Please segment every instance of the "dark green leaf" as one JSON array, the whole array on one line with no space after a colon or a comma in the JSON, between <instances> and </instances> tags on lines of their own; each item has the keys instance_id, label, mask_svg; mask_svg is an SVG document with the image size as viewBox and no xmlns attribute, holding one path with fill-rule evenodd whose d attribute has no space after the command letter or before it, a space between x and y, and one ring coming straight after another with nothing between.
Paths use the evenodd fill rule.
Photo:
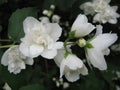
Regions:
<instances>
[{"instance_id":1,"label":"dark green leaf","mask_svg":"<svg viewBox=\"0 0 120 90\"><path fill-rule=\"evenodd\" d=\"M23 22L26 17L31 16L36 17L37 15L38 10L35 8L29 7L27 8L19 9L15 11L12 15L9 20L8 30L8 34L11 39L17 42L21 41L20 40L20 37L21 39L24 35L23 26Z\"/></svg>"},{"instance_id":2,"label":"dark green leaf","mask_svg":"<svg viewBox=\"0 0 120 90\"><path fill-rule=\"evenodd\" d=\"M1 71L0 78L1 76L5 83L6 81L8 84L12 89L13 90L18 90L18 88L19 88L25 84L26 83L24 78L23 75L19 74L18 75L10 74L8 70L7 71L7 67L3 66L1 66Z\"/></svg>"},{"instance_id":3,"label":"dark green leaf","mask_svg":"<svg viewBox=\"0 0 120 90\"><path fill-rule=\"evenodd\" d=\"M34 84L32 85L28 85L21 88L18 90L45 90L44 86L38 84Z\"/></svg>"},{"instance_id":4,"label":"dark green leaf","mask_svg":"<svg viewBox=\"0 0 120 90\"><path fill-rule=\"evenodd\" d=\"M0 0L0 4L6 3L8 1L6 0Z\"/></svg>"}]
</instances>

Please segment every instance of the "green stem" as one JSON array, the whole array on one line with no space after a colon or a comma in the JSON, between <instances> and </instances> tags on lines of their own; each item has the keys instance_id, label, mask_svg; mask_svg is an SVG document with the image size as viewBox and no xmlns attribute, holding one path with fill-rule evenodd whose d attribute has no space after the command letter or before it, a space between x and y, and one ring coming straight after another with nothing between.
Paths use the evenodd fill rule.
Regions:
<instances>
[{"instance_id":1,"label":"green stem","mask_svg":"<svg viewBox=\"0 0 120 90\"><path fill-rule=\"evenodd\" d=\"M8 48L12 46L15 46L13 45L3 45L5 46L0 46L0 50L2 48Z\"/></svg>"},{"instance_id":2,"label":"green stem","mask_svg":"<svg viewBox=\"0 0 120 90\"><path fill-rule=\"evenodd\" d=\"M0 46L0 50L2 48L8 48L15 45L15 42L13 42L13 44L8 45Z\"/></svg>"},{"instance_id":3,"label":"green stem","mask_svg":"<svg viewBox=\"0 0 120 90\"><path fill-rule=\"evenodd\" d=\"M66 53L70 53L69 52L67 48L67 43L69 40L69 38L67 38L64 43L64 47L66 51Z\"/></svg>"}]
</instances>

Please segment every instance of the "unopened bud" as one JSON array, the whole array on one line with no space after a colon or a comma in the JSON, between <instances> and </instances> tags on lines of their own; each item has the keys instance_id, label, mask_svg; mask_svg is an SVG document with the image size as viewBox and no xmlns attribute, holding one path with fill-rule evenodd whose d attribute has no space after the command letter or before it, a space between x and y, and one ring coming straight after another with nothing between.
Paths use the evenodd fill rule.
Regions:
<instances>
[{"instance_id":1,"label":"unopened bud","mask_svg":"<svg viewBox=\"0 0 120 90\"><path fill-rule=\"evenodd\" d=\"M53 9L55 9L55 5L51 5L50 8L51 9L55 10Z\"/></svg>"},{"instance_id":2,"label":"unopened bud","mask_svg":"<svg viewBox=\"0 0 120 90\"><path fill-rule=\"evenodd\" d=\"M83 39L79 39L78 44L81 48L82 47L86 46L86 40L82 38Z\"/></svg>"},{"instance_id":3,"label":"unopened bud","mask_svg":"<svg viewBox=\"0 0 120 90\"><path fill-rule=\"evenodd\" d=\"M49 11L48 10L44 10L42 13L45 15L47 15Z\"/></svg>"}]
</instances>

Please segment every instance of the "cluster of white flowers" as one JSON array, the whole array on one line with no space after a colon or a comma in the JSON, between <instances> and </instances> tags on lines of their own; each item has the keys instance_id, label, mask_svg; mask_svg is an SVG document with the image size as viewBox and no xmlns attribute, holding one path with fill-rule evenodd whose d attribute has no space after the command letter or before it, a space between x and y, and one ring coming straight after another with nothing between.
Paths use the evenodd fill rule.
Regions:
<instances>
[{"instance_id":1,"label":"cluster of white flowers","mask_svg":"<svg viewBox=\"0 0 120 90\"><path fill-rule=\"evenodd\" d=\"M26 68L25 64L32 65L33 65L34 60L32 59L41 56L47 59L54 59L55 62L60 69L60 78L62 78L64 74L66 78L69 82L73 82L79 80L80 76L80 74L83 75L88 75L88 70L85 64L91 65L96 68L100 70L105 70L107 69L107 65L105 60L104 55L109 55L110 52L109 47L110 46L118 39L117 34L107 33L102 33L103 26L99 25L95 26L93 24L89 23L87 18L85 15L79 14L78 16L72 25L70 30L69 35L65 42L59 41L58 41L62 33L62 29L58 23L59 23L60 17L57 15L53 15L51 19L52 19L52 24L50 21L48 17L40 17L39 20L38 20L33 17L27 17L23 22L23 27L25 35L22 39L21 37L21 42L19 46L17 45L11 47L3 54L1 62L4 66L8 66L8 69L10 73L12 73L17 74L21 72L21 70ZM109 1L107 0L94 0L93 3L86 3L81 6L81 8L85 10L85 14L89 14L93 15L97 12L93 20L98 21L103 23L107 22L114 23L118 22L116 18L119 16L115 11L116 11L115 7L111 7L108 5ZM81 59L76 55L72 53L71 45L77 45L81 48L84 48L86 57L87 63L83 60ZM87 36L94 31L95 30L97 31L91 39L83 38ZM110 8L111 13L107 15L107 10L108 12ZM99 14L101 14L104 16L99 17L99 21L98 19ZM53 6L51 6L51 10L52 9L56 8ZM47 10L42 13L47 14ZM71 43L71 39L75 39L74 43L73 40ZM96 20L95 17L96 17L98 18Z\"/></svg>"},{"instance_id":2,"label":"cluster of white flowers","mask_svg":"<svg viewBox=\"0 0 120 90\"><path fill-rule=\"evenodd\" d=\"M81 5L80 6L81 9L85 11L84 12L86 15L91 14L89 15L94 15L93 21L96 22L104 23L108 22L112 24L116 24L117 23L117 19L118 17L119 19L120 15L116 12L118 8L118 6L110 6L109 4L111 0L92 0L92 2L87 2Z\"/></svg>"},{"instance_id":3,"label":"cluster of white flowers","mask_svg":"<svg viewBox=\"0 0 120 90\"><path fill-rule=\"evenodd\" d=\"M19 46L17 45L10 47L3 55L1 60L1 64L5 65L3 66L8 66L8 69L10 73L12 73L17 74L21 72L21 70L26 68L25 64L32 65L33 65L33 58L38 57L40 55L45 58L49 59L53 59L57 54L57 49L59 49L63 47L63 42L57 41L61 35L62 31L62 28L56 23L50 23L48 18L46 17L44 17L40 18L41 22L36 19L32 17L28 17L24 20L23 24L25 35L21 40L21 42Z\"/></svg>"},{"instance_id":4,"label":"cluster of white flowers","mask_svg":"<svg viewBox=\"0 0 120 90\"><path fill-rule=\"evenodd\" d=\"M88 23L87 17L85 15L81 15L80 13L76 19L73 24L71 30L71 32L75 31L74 38L78 38L79 40L78 46L79 45L81 47L85 47L86 51L86 53L87 61L95 67L99 69L100 70L106 70L107 68L106 61L105 63L104 55L108 55L110 52L111 51L107 48L111 45L117 40L117 35L115 34L108 33L102 34L102 26L99 25L95 27L95 26L90 23ZM88 71L86 67L82 61L83 60L79 59L76 55L70 54L73 52L67 52L66 53L65 48L61 48L63 49L58 50L58 54L57 55L54 59L54 60L59 68L60 66L60 76L61 78L64 74L68 81L73 82L79 79L79 74L86 75L88 74ZM82 38L92 32L96 27L97 29L96 33L92 40L90 40L86 41L86 40ZM86 45L89 44L93 46L94 47L90 47ZM70 49L69 51L71 51ZM65 54L67 53L67 55Z\"/></svg>"}]
</instances>

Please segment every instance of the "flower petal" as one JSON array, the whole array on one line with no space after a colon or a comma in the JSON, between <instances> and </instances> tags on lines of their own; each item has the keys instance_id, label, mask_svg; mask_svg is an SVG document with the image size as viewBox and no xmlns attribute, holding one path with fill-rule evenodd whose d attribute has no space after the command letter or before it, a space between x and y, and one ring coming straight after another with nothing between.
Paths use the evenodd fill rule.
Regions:
<instances>
[{"instance_id":1,"label":"flower petal","mask_svg":"<svg viewBox=\"0 0 120 90\"><path fill-rule=\"evenodd\" d=\"M89 24L87 18L85 15L82 15L80 14L75 21L72 26L71 30L74 31L75 29L76 33L75 31L75 37L82 37L87 35L95 29L94 24L93 26L90 22Z\"/></svg>"},{"instance_id":2,"label":"flower petal","mask_svg":"<svg viewBox=\"0 0 120 90\"><path fill-rule=\"evenodd\" d=\"M44 50L41 54L41 56L43 56L45 58L49 59L53 59L57 54L57 50L55 49L49 50L48 49Z\"/></svg>"},{"instance_id":3,"label":"flower petal","mask_svg":"<svg viewBox=\"0 0 120 90\"><path fill-rule=\"evenodd\" d=\"M79 72L83 75L87 75L88 74L88 70L86 66L84 64L83 66L80 70L79 68Z\"/></svg>"},{"instance_id":4,"label":"flower petal","mask_svg":"<svg viewBox=\"0 0 120 90\"><path fill-rule=\"evenodd\" d=\"M117 39L119 37L115 34L108 33L104 34L101 34L95 37L97 38L94 39L90 42L94 47L99 48L102 50L104 50L114 43Z\"/></svg>"},{"instance_id":5,"label":"flower petal","mask_svg":"<svg viewBox=\"0 0 120 90\"><path fill-rule=\"evenodd\" d=\"M65 73L65 76L68 81L73 82L77 81L80 77L79 74L79 72L75 71L72 71Z\"/></svg>"},{"instance_id":6,"label":"flower petal","mask_svg":"<svg viewBox=\"0 0 120 90\"><path fill-rule=\"evenodd\" d=\"M59 49L57 52L57 54L54 59L54 60L58 67L60 67L60 65L64 57L65 51L65 49Z\"/></svg>"},{"instance_id":7,"label":"flower petal","mask_svg":"<svg viewBox=\"0 0 120 90\"><path fill-rule=\"evenodd\" d=\"M7 52L6 50L1 59L1 64L3 64L5 66L9 65L8 64L8 54L10 50L8 48Z\"/></svg>"},{"instance_id":8,"label":"flower petal","mask_svg":"<svg viewBox=\"0 0 120 90\"><path fill-rule=\"evenodd\" d=\"M57 42L53 43L49 45L48 44L48 49L61 49L63 46L63 42Z\"/></svg>"},{"instance_id":9,"label":"flower petal","mask_svg":"<svg viewBox=\"0 0 120 90\"><path fill-rule=\"evenodd\" d=\"M40 26L40 22L36 19L32 17L28 17L24 20L23 25L25 34L26 33L32 32L30 31L35 29L32 29L39 26Z\"/></svg>"},{"instance_id":10,"label":"flower petal","mask_svg":"<svg viewBox=\"0 0 120 90\"><path fill-rule=\"evenodd\" d=\"M82 68L83 67L83 63L77 56L73 55L68 55L65 61L66 61L65 64L66 62L66 66L73 70L76 70L78 68Z\"/></svg>"},{"instance_id":11,"label":"flower petal","mask_svg":"<svg viewBox=\"0 0 120 90\"><path fill-rule=\"evenodd\" d=\"M62 28L56 23L47 23L49 24L45 24L46 29L48 34L55 40L53 41L57 41L61 35L62 33Z\"/></svg>"},{"instance_id":12,"label":"flower petal","mask_svg":"<svg viewBox=\"0 0 120 90\"><path fill-rule=\"evenodd\" d=\"M99 36L97 35L102 34L102 29L103 29L102 25L97 25L96 28L96 32L94 37Z\"/></svg>"},{"instance_id":13,"label":"flower petal","mask_svg":"<svg viewBox=\"0 0 120 90\"><path fill-rule=\"evenodd\" d=\"M38 56L43 52L44 48L43 46L39 45L34 44L36 45L31 45L30 48L30 57L37 57Z\"/></svg>"},{"instance_id":14,"label":"flower petal","mask_svg":"<svg viewBox=\"0 0 120 90\"><path fill-rule=\"evenodd\" d=\"M31 58L27 57L25 61L24 59L25 64L32 65L33 65L34 61L33 58Z\"/></svg>"},{"instance_id":15,"label":"flower petal","mask_svg":"<svg viewBox=\"0 0 120 90\"><path fill-rule=\"evenodd\" d=\"M20 52L25 56L29 56L28 57L30 56L29 45L26 43L22 42L19 47Z\"/></svg>"},{"instance_id":16,"label":"flower petal","mask_svg":"<svg viewBox=\"0 0 120 90\"><path fill-rule=\"evenodd\" d=\"M87 49L87 58L93 66L101 70L106 70L107 68L107 67L104 56L101 51L95 48L93 49Z\"/></svg>"}]
</instances>

